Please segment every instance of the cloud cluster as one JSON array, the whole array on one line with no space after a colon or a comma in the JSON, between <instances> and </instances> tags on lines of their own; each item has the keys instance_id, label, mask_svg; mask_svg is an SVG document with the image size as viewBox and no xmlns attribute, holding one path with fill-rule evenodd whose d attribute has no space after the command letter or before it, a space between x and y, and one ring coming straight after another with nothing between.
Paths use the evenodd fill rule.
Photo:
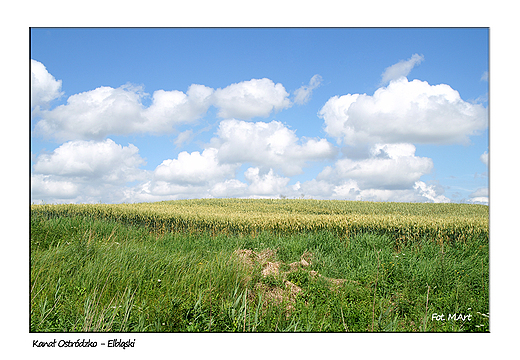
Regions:
<instances>
[{"instance_id":1,"label":"cloud cluster","mask_svg":"<svg viewBox=\"0 0 520 360\"><path fill-rule=\"evenodd\" d=\"M449 202L440 183L421 181L422 177L433 170L433 161L429 158L416 156L416 144L445 144L468 143L469 138L487 127L487 110L481 105L463 101L458 92L447 85L431 85L424 81L409 81L406 77L424 58L416 54L409 59L388 67L381 76L387 86L379 88L373 95L351 94L331 97L319 111L318 117L323 119L325 133L344 146L338 159L339 148L324 138L297 137L295 130L278 121L249 121L292 107L290 95L282 85L265 78L239 82L217 90L193 83L186 92L157 90L150 97L141 87L126 85L117 88L103 87L70 96L65 104L50 109L50 102L62 95L61 84L38 61L32 64L32 109L40 119L35 128L35 134L65 142L51 153L43 153L35 158L32 177L32 198L52 202L128 202L207 197L305 197L346 200ZM141 170L145 162L135 145L123 146L106 137L113 135L174 133L179 125L193 123L205 116L211 106L215 107L220 120L214 137L199 151L181 151L176 158L166 159L152 171ZM320 75L314 75L309 82L292 93L294 104L304 105L311 99L312 92L323 83ZM314 179L291 184L291 177L303 173L311 162L329 162ZM189 128L178 135L174 143L179 147L197 135ZM469 196L472 202L487 202L486 189L479 189ZM489 157L487 151L479 158L487 166ZM144 106L145 100L151 101L149 106Z\"/></svg>"},{"instance_id":2,"label":"cloud cluster","mask_svg":"<svg viewBox=\"0 0 520 360\"><path fill-rule=\"evenodd\" d=\"M333 158L337 153L336 148L325 139L305 139L302 144L294 132L278 121L252 123L231 119L221 121L217 132L217 136L211 140L211 146L218 149L218 157L220 162L229 164L248 163L264 168L273 168L281 170L285 175L290 176L302 173L302 169L308 161L319 161Z\"/></svg>"},{"instance_id":3,"label":"cloud cluster","mask_svg":"<svg viewBox=\"0 0 520 360\"><path fill-rule=\"evenodd\" d=\"M356 200L387 201L421 201L444 202L449 201L443 194L443 189L432 184L428 185L420 180L422 176L429 173L433 167L432 159L415 156L416 147L411 144L403 143L401 144L376 144L369 149L367 158L356 160L346 158L337 160L333 166L327 166L314 180L299 185L299 189L302 193L318 195L325 198Z\"/></svg>"},{"instance_id":4,"label":"cloud cluster","mask_svg":"<svg viewBox=\"0 0 520 360\"><path fill-rule=\"evenodd\" d=\"M443 144L469 143L469 136L476 135L487 127L488 122L487 111L482 105L469 103L462 100L458 92L445 84L431 85L424 81L417 80L409 81L404 76L396 80L392 80L388 86L379 88L372 96L364 94L351 94L331 97L319 112L319 116L324 120L327 133L348 145L355 146L362 144L389 143Z\"/></svg>"},{"instance_id":5,"label":"cloud cluster","mask_svg":"<svg viewBox=\"0 0 520 360\"><path fill-rule=\"evenodd\" d=\"M232 84L224 88L215 90L204 85L194 84L189 87L186 93L176 90L170 91L156 90L151 97L152 105L145 107L142 100L149 97L141 87L128 84L115 88L105 86L70 96L66 103L51 110L47 109L37 112L40 119L35 127L35 134L47 138L53 138L59 141L76 140L101 140L110 135L125 135L139 133L158 134L173 133L178 125L192 123L204 116L211 105L218 108L218 116L222 118L236 118L247 120L257 117L266 117L270 114L292 106L288 93L281 83L276 84L270 79L262 78ZM33 108L37 110L44 106L48 107L49 102L61 95L61 81L57 81L46 70L42 64L33 60L32 73L32 98Z\"/></svg>"},{"instance_id":6,"label":"cloud cluster","mask_svg":"<svg viewBox=\"0 0 520 360\"><path fill-rule=\"evenodd\" d=\"M383 201L406 202L450 202L450 199L443 195L444 189L437 184L433 183L426 184L423 180L415 182L412 187L404 189L391 189L361 188L356 180L349 179L345 179L335 184L326 180L319 180L313 179L313 180L297 184L288 188L286 193L290 196L298 197L302 196L320 199L355 200L356 201Z\"/></svg>"},{"instance_id":7,"label":"cloud cluster","mask_svg":"<svg viewBox=\"0 0 520 360\"><path fill-rule=\"evenodd\" d=\"M32 186L32 198L47 201L69 199L73 199L77 202L87 202L101 198L108 202L108 198L119 200L116 193L128 182L141 181L147 178L146 171L139 169L145 162L139 154L139 150L133 145L123 146L116 144L111 138L103 141L71 141L63 144L49 154L42 154L38 156L33 167L33 173L31 178Z\"/></svg>"},{"instance_id":8,"label":"cloud cluster","mask_svg":"<svg viewBox=\"0 0 520 360\"><path fill-rule=\"evenodd\" d=\"M176 159L165 160L153 171L152 176L145 189L141 189L139 193L151 196L189 197L249 197L253 196L268 197L276 197L286 192L290 178L279 175L277 171L289 176L301 173L308 162L332 159L338 151L325 139L299 139L293 131L277 121L252 123L245 121L232 119L221 121L215 136L202 152L181 152ZM252 164L243 174L246 182L239 181L236 177L237 171L244 164Z\"/></svg>"},{"instance_id":9,"label":"cloud cluster","mask_svg":"<svg viewBox=\"0 0 520 360\"><path fill-rule=\"evenodd\" d=\"M61 140L79 139L86 140L91 139L100 140L111 134L125 135L135 133L171 133L178 124L189 123L201 117L207 110L210 104L209 99L214 90L201 85L191 85L186 94L180 91L169 91L159 90L154 92L151 105L146 109L141 102L147 95L142 88L129 85L124 85L118 88L103 87L70 96L65 104L41 113L42 120L37 123L35 129L36 134Z\"/></svg>"},{"instance_id":10,"label":"cloud cluster","mask_svg":"<svg viewBox=\"0 0 520 360\"><path fill-rule=\"evenodd\" d=\"M289 176L301 173L309 162L335 158L338 150L325 139L299 139L293 131L277 121L252 123L233 119L221 121L215 136L202 152L196 151L190 153L183 151L174 159L166 159L151 172L139 169L145 163L135 145L122 146L109 139L101 141L89 141L79 140L66 142L51 153L38 156L33 167L33 197L47 200L51 197L76 201L85 201L95 198L95 185L99 192L110 191L110 198L117 202L126 201L154 201L168 199L199 197L256 197L276 197L292 190L287 188L290 178L279 175L278 171ZM236 179L237 171L244 164L252 165L243 173L246 183ZM125 188L125 182L140 181L137 185ZM64 193L57 197L60 186L64 189ZM106 195L101 201L107 201Z\"/></svg>"},{"instance_id":11,"label":"cloud cluster","mask_svg":"<svg viewBox=\"0 0 520 360\"><path fill-rule=\"evenodd\" d=\"M207 197L277 197L281 196L300 197L303 193L306 197L357 200L390 201L421 201L444 202L449 200L442 195L442 188L419 181L420 177L430 171L432 166L431 159L415 156L415 147L410 144L377 144L370 149L370 158L358 161L339 159L332 167L327 167L313 180L290 185L290 178L281 175L266 165L249 167L244 173L245 182L236 179L236 172L242 163L254 163L254 159L245 158L232 164L218 160L221 149L210 147L201 152L181 152L176 159L165 160L153 171L143 171L138 168L144 163L134 145L123 147L108 139L102 142L90 141L77 141L65 143L52 153L39 156L34 167L32 196L44 200L53 198L62 201L84 202L109 201L113 202L154 201L170 199ZM122 186L124 181L139 180L139 184L128 187ZM301 158L302 163L309 158Z\"/></svg>"},{"instance_id":12,"label":"cloud cluster","mask_svg":"<svg viewBox=\"0 0 520 360\"><path fill-rule=\"evenodd\" d=\"M377 144L371 150L371 156L367 159L357 161L349 159L341 159L337 161L333 167L328 166L317 176L317 180L326 180L335 184L343 183L343 181L352 180L356 182L360 189L380 189L397 190L411 188L420 179L422 175L429 173L433 167L432 159L415 156L415 146L411 144Z\"/></svg>"}]
</instances>

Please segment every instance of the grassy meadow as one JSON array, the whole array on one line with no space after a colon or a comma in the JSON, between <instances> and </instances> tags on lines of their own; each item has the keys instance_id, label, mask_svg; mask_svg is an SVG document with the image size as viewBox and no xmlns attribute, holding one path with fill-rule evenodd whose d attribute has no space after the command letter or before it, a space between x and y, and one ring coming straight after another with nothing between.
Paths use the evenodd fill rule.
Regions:
<instances>
[{"instance_id":1,"label":"grassy meadow","mask_svg":"<svg viewBox=\"0 0 520 360\"><path fill-rule=\"evenodd\" d=\"M298 200L205 199L136 204L48 205L32 205L30 223L30 332L435 332L489 332L489 214L487 206L459 204L374 203L370 202Z\"/></svg>"}]
</instances>

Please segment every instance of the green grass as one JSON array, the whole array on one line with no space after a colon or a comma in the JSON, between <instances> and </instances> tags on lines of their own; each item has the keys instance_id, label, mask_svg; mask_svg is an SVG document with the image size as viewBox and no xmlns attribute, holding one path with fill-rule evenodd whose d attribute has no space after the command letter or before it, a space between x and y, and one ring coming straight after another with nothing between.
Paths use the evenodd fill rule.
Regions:
<instances>
[{"instance_id":1,"label":"green grass","mask_svg":"<svg viewBox=\"0 0 520 360\"><path fill-rule=\"evenodd\" d=\"M421 331L444 332L458 331L473 332L489 331L489 249L487 236L474 236L462 241L445 244L425 238L412 242L402 243L388 236L363 233L341 240L331 232L304 233L285 235L263 232L255 236L237 235L213 235L209 232L156 234L145 227L124 225L114 220L95 220L87 216L58 217L54 218L33 214L31 218L31 303L30 332L37 332L278 332L291 331L316 332ZM448 319L448 314L471 314L469 321ZM269 264L276 264L279 271L264 276L261 271ZM236 250L251 250L248 261L236 254ZM445 315L445 321L432 320L433 313ZM301 258L308 260L308 266L301 265Z\"/></svg>"}]
</instances>

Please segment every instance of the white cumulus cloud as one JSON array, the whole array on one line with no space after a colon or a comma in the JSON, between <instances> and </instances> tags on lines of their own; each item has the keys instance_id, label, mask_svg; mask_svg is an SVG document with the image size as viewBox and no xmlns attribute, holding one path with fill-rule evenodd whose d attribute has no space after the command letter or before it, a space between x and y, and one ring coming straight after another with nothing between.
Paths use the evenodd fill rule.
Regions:
<instances>
[{"instance_id":1,"label":"white cumulus cloud","mask_svg":"<svg viewBox=\"0 0 520 360\"><path fill-rule=\"evenodd\" d=\"M55 77L50 74L42 63L35 60L31 59L31 109L35 110L40 108L44 109L49 107L51 101L58 98L64 94L61 90L62 84L62 80L56 80Z\"/></svg>"},{"instance_id":2,"label":"white cumulus cloud","mask_svg":"<svg viewBox=\"0 0 520 360\"><path fill-rule=\"evenodd\" d=\"M222 182L215 184L210 191L211 195L215 197L244 197L248 195L247 189L248 185L236 179L229 179Z\"/></svg>"},{"instance_id":3,"label":"white cumulus cloud","mask_svg":"<svg viewBox=\"0 0 520 360\"><path fill-rule=\"evenodd\" d=\"M171 133L176 125L192 122L201 117L207 110L210 104L208 99L212 93L212 89L199 85L192 85L186 94L180 91L169 91L159 90L154 92L151 105L146 109L141 102L146 95L141 88L129 85L125 85L118 88L106 87L100 87L93 90L73 95L68 98L67 103L41 113L42 119L36 124L35 132L44 136L55 138L59 140L82 139L95 139L100 140L110 134L125 135L133 133Z\"/></svg>"},{"instance_id":4,"label":"white cumulus cloud","mask_svg":"<svg viewBox=\"0 0 520 360\"><path fill-rule=\"evenodd\" d=\"M254 79L238 83L232 84L222 89L217 89L213 95L212 100L213 105L219 108L218 116L222 118L236 118L246 120L256 117L267 117L272 112L281 110L290 107L291 103L288 97L289 95L281 83L276 84L270 79L264 78L262 79Z\"/></svg>"},{"instance_id":5,"label":"white cumulus cloud","mask_svg":"<svg viewBox=\"0 0 520 360\"><path fill-rule=\"evenodd\" d=\"M218 158L223 163L251 163L256 166L279 169L286 175L290 176L301 173L307 162L323 160L332 158L337 154L337 149L325 139L307 139L300 141L293 130L289 129L281 123L277 121L253 123L232 119L221 121L216 137L211 140L212 147L218 148Z\"/></svg>"},{"instance_id":6,"label":"white cumulus cloud","mask_svg":"<svg viewBox=\"0 0 520 360\"><path fill-rule=\"evenodd\" d=\"M211 104L210 98L213 93L213 89L202 85L192 84L186 93L176 90L170 91L158 90L154 92L152 105L144 110L143 115L146 120L144 123L136 122L136 130L140 132L165 133L171 133L175 125L185 123L190 123L204 115Z\"/></svg>"},{"instance_id":7,"label":"white cumulus cloud","mask_svg":"<svg viewBox=\"0 0 520 360\"><path fill-rule=\"evenodd\" d=\"M438 186L432 185L428 185L422 181L417 181L414 186L414 189L418 191L421 196L427 199L428 202L441 203L446 203L451 201L446 196L442 195L443 189Z\"/></svg>"},{"instance_id":8,"label":"white cumulus cloud","mask_svg":"<svg viewBox=\"0 0 520 360\"><path fill-rule=\"evenodd\" d=\"M35 133L47 137L51 137L61 140L84 140L93 139L100 140L109 134L128 134L135 131L135 123L144 123L146 119L141 114L141 99L143 95L140 89L129 87L121 87L116 89L109 87L100 87L93 90L73 95L69 97L66 104L58 106L52 110L43 112L42 119L36 124Z\"/></svg>"},{"instance_id":9,"label":"white cumulus cloud","mask_svg":"<svg viewBox=\"0 0 520 360\"><path fill-rule=\"evenodd\" d=\"M324 199L351 200L358 201L382 201L405 202L451 202L448 198L443 195L444 189L436 184L427 184L421 181L415 182L411 187L404 189L388 189L370 188L362 189L356 180L350 179L346 179L334 184L326 180L318 180L315 179L299 184L298 191L291 193L291 196L297 196L302 192L307 198Z\"/></svg>"},{"instance_id":10,"label":"white cumulus cloud","mask_svg":"<svg viewBox=\"0 0 520 360\"><path fill-rule=\"evenodd\" d=\"M443 195L444 189L437 184L427 184L419 179L433 169L433 161L428 158L415 156L416 147L412 144L404 143L399 144L376 144L367 149L367 157L356 160L346 158L337 160L333 166L326 166L320 174L315 179L298 184L298 191L310 197L317 198L364 201L391 201L414 202L449 202L448 198Z\"/></svg>"},{"instance_id":11,"label":"white cumulus cloud","mask_svg":"<svg viewBox=\"0 0 520 360\"><path fill-rule=\"evenodd\" d=\"M445 84L431 85L424 81L417 80L409 81L404 77L395 80L391 81L387 87L379 88L372 96L364 94L350 94L342 96L335 96L329 99L319 112L319 116L325 120L325 130L328 134L349 145L355 146L360 144L389 143L415 143L442 144L469 143L469 136L476 135L487 127L487 111L481 104L472 104L462 100L458 92Z\"/></svg>"},{"instance_id":12,"label":"white cumulus cloud","mask_svg":"<svg viewBox=\"0 0 520 360\"><path fill-rule=\"evenodd\" d=\"M214 183L219 180L228 177L233 177L236 169L236 165L228 164L220 164L217 157L218 150L214 148L208 148L203 151L202 154L197 151L190 153L184 151L179 154L177 159L171 159L165 160L155 169L154 174L155 179L177 184L196 184L198 185L210 183Z\"/></svg>"},{"instance_id":13,"label":"white cumulus cloud","mask_svg":"<svg viewBox=\"0 0 520 360\"><path fill-rule=\"evenodd\" d=\"M74 203L91 202L118 202L125 201L124 192L128 190L125 184L136 181L144 181L149 177L148 172L139 168L145 162L138 153L139 149L133 145L122 146L109 139L102 141L70 141L63 144L51 153L39 155L35 160L31 178L31 202L70 202Z\"/></svg>"},{"instance_id":14,"label":"white cumulus cloud","mask_svg":"<svg viewBox=\"0 0 520 360\"><path fill-rule=\"evenodd\" d=\"M342 159L338 160L333 167L328 166L317 176L317 180L325 180L337 184L339 184L346 180L354 180L360 189L387 189L391 190L412 188L421 176L430 172L433 167L432 159L415 156L415 146L411 144L376 144L370 151L371 157L362 160Z\"/></svg>"},{"instance_id":15,"label":"white cumulus cloud","mask_svg":"<svg viewBox=\"0 0 520 360\"><path fill-rule=\"evenodd\" d=\"M43 154L38 157L34 167L34 173L39 174L65 177L70 178L80 178L90 182L97 180L113 183L121 183L134 181L142 178L142 171L138 168L145 163L138 153L139 149L130 143L127 147L116 144L111 138L100 142L94 141L72 141L64 143L50 154Z\"/></svg>"},{"instance_id":16,"label":"white cumulus cloud","mask_svg":"<svg viewBox=\"0 0 520 360\"><path fill-rule=\"evenodd\" d=\"M288 183L291 179L284 177L282 177L274 173L273 169L270 169L268 173L264 174L260 174L260 169L257 167L247 169L244 175L248 182L250 182L249 188L248 190L250 194L262 196L274 196L285 193L285 188Z\"/></svg>"},{"instance_id":17,"label":"white cumulus cloud","mask_svg":"<svg viewBox=\"0 0 520 360\"><path fill-rule=\"evenodd\" d=\"M105 86L69 96L65 104L49 109L50 101L60 96L61 82L48 73L44 65L32 59L32 83L31 90L32 106L40 118L35 127L35 134L47 138L53 138L59 141L76 140L101 140L109 135L148 134L166 134L173 133L178 125L192 123L204 116L211 106L217 107L220 118L236 118L246 120L256 117L266 117L273 113L293 106L283 85L266 78L245 81L215 90L204 85L192 84L185 93L177 90L156 90L151 97L152 103L146 108L142 101L150 96L141 87L128 84L115 88ZM319 74L311 78L306 97L310 96L310 91L320 83Z\"/></svg>"},{"instance_id":18,"label":"white cumulus cloud","mask_svg":"<svg viewBox=\"0 0 520 360\"><path fill-rule=\"evenodd\" d=\"M32 201L37 202L43 201L51 199L55 202L58 200L64 201L73 199L79 195L79 186L75 183L71 181L56 179L49 175L36 174L31 176L31 197Z\"/></svg>"}]
</instances>

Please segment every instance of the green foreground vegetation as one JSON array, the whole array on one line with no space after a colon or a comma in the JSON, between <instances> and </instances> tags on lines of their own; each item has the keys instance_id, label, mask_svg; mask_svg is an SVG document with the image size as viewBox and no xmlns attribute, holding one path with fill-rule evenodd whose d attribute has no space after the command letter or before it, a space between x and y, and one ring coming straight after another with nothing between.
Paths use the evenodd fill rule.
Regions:
<instances>
[{"instance_id":1,"label":"green foreground vegetation","mask_svg":"<svg viewBox=\"0 0 520 360\"><path fill-rule=\"evenodd\" d=\"M41 332L368 332L372 331L417 332L489 332L489 238L487 226L488 208L483 206L444 204L389 204L295 200L223 200L217 199L140 204L104 205L31 205L31 221L30 332Z\"/></svg>"}]
</instances>

